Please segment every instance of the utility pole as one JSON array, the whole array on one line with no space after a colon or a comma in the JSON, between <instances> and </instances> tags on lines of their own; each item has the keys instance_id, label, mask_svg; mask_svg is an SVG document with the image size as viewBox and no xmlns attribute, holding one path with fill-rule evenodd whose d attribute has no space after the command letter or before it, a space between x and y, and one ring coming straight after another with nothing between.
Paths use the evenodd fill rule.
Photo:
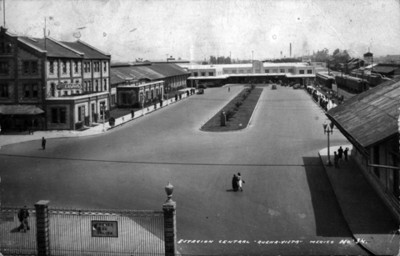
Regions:
<instances>
[{"instance_id":1,"label":"utility pole","mask_svg":"<svg viewBox=\"0 0 400 256\"><path fill-rule=\"evenodd\" d=\"M5 0L3 0L3 21L4 19L3 23L3 27L6 28L6 24L5 11Z\"/></svg>"}]
</instances>

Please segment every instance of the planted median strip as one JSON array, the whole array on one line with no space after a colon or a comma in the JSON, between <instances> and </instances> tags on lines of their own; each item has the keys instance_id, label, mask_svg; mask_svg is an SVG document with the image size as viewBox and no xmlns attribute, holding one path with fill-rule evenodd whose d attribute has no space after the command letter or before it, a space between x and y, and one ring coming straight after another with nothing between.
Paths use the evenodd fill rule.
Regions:
<instances>
[{"instance_id":1,"label":"planted median strip","mask_svg":"<svg viewBox=\"0 0 400 256\"><path fill-rule=\"evenodd\" d=\"M215 132L224 131L231 131L238 130L246 128L250 120L258 101L263 89L253 85L243 89L239 94L217 113L205 124L201 128L202 131L211 131Z\"/></svg>"}]
</instances>

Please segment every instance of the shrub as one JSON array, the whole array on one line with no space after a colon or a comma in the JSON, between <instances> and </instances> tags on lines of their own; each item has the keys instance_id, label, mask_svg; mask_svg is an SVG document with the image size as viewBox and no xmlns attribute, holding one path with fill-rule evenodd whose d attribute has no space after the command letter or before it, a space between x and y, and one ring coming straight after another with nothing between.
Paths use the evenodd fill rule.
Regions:
<instances>
[{"instance_id":1,"label":"shrub","mask_svg":"<svg viewBox=\"0 0 400 256\"><path fill-rule=\"evenodd\" d=\"M238 109L242 104L242 103L243 102L239 101L235 103L235 105Z\"/></svg>"},{"instance_id":2,"label":"shrub","mask_svg":"<svg viewBox=\"0 0 400 256\"><path fill-rule=\"evenodd\" d=\"M232 110L228 110L226 114L226 119L229 120L235 115L235 112Z\"/></svg>"}]
</instances>

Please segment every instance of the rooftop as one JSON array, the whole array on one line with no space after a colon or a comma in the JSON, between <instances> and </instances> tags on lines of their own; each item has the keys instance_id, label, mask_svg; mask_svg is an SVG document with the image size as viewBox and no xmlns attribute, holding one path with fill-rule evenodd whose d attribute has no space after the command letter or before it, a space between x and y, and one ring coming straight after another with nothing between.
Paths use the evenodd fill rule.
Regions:
<instances>
[{"instance_id":1,"label":"rooftop","mask_svg":"<svg viewBox=\"0 0 400 256\"><path fill-rule=\"evenodd\" d=\"M342 104L328 111L327 116L334 122L336 126L353 144L359 148L366 148L389 138L390 137L398 134L398 123L400 103L398 99L400 92L400 79L385 82L365 92L351 98Z\"/></svg>"}]
</instances>

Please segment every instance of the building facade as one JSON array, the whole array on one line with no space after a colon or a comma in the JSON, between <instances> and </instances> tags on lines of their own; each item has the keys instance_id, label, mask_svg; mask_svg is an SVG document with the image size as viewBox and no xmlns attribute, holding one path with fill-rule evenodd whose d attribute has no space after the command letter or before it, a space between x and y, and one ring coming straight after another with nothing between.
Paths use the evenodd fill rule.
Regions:
<instances>
[{"instance_id":1,"label":"building facade","mask_svg":"<svg viewBox=\"0 0 400 256\"><path fill-rule=\"evenodd\" d=\"M71 42L63 42L48 38L33 38L14 35L1 28L0 37L0 46L4 46L4 50L0 52L2 56L0 76L0 122L3 131L46 130L78 130L102 121L106 118L109 108L110 76L110 56L81 41Z\"/></svg>"},{"instance_id":2,"label":"building facade","mask_svg":"<svg viewBox=\"0 0 400 256\"><path fill-rule=\"evenodd\" d=\"M365 176L373 186L382 199L389 207L397 218L400 219L400 155L399 143L400 125L399 111L400 105L397 99L400 92L400 79L385 82L367 91L353 97L342 104L328 111L327 115L346 138L352 143L353 147L351 154L363 171Z\"/></svg>"},{"instance_id":3,"label":"building facade","mask_svg":"<svg viewBox=\"0 0 400 256\"><path fill-rule=\"evenodd\" d=\"M191 86L195 87L203 83L208 83L218 85L230 83L248 83L250 82L263 83L271 81L276 81L280 80L284 82L291 82L295 83L306 84L311 80L315 80L315 66L308 63L276 63L253 61L252 63L244 64L233 64L211 65L201 65L179 64L191 73L191 75L188 79Z\"/></svg>"},{"instance_id":4,"label":"building facade","mask_svg":"<svg viewBox=\"0 0 400 256\"><path fill-rule=\"evenodd\" d=\"M135 108L154 103L162 102L164 98L175 94L177 90L187 87L187 79L190 74L182 68L173 63L138 63L132 64L124 63L116 64L111 66L111 104L112 108L118 107L123 108L130 107Z\"/></svg>"}]
</instances>

